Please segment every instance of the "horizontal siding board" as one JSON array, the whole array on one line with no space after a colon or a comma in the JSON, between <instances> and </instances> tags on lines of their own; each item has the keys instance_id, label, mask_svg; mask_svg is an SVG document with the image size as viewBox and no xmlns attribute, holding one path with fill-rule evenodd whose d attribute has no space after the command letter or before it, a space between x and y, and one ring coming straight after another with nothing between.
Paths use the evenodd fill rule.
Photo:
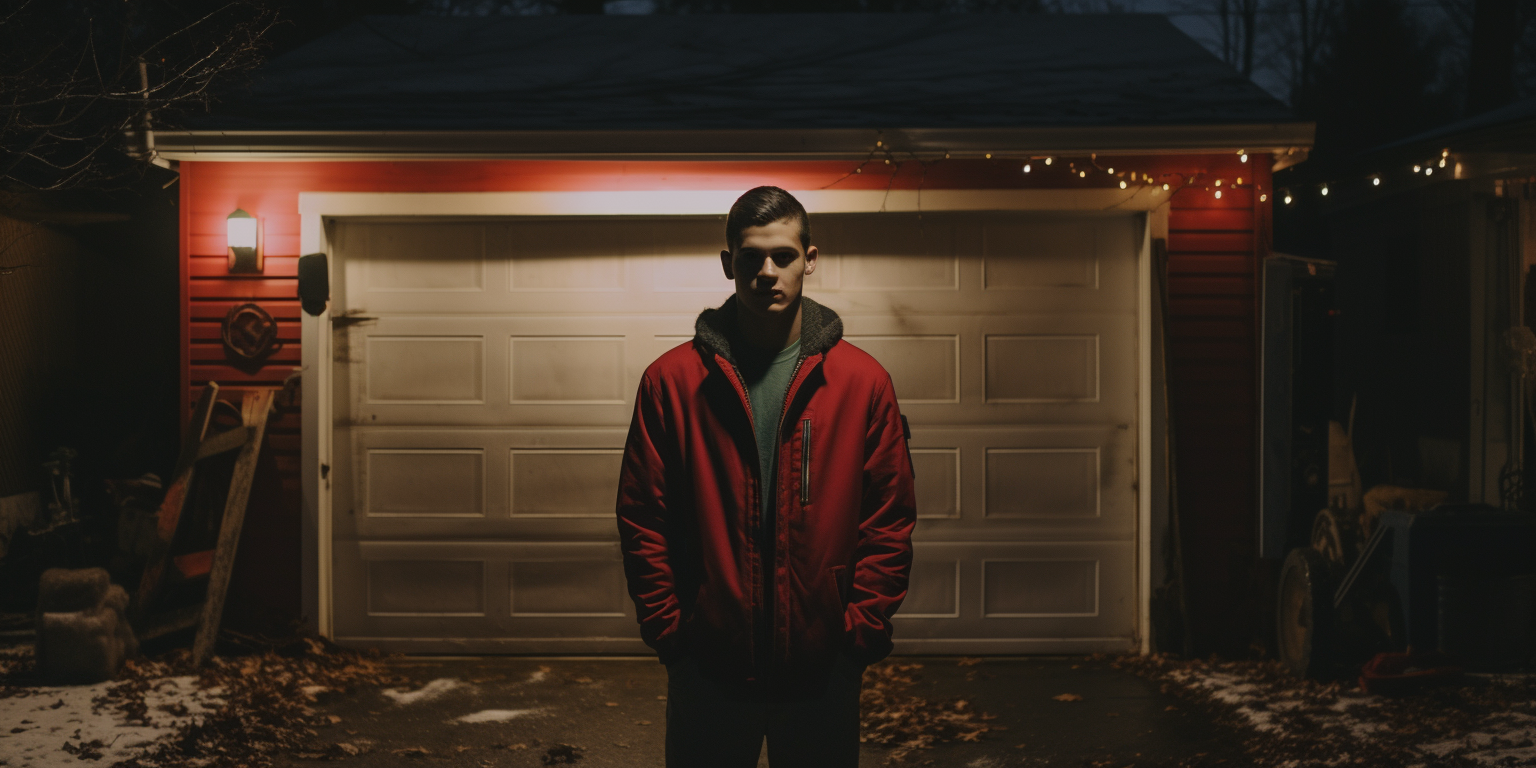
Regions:
<instances>
[{"instance_id":1,"label":"horizontal siding board","mask_svg":"<svg viewBox=\"0 0 1536 768\"><path fill-rule=\"evenodd\" d=\"M268 256L264 258L263 271L259 274L229 274L227 256L196 256L189 259L189 273L192 278L221 278L234 280L268 278L292 278L297 276L298 257L289 256Z\"/></svg>"},{"instance_id":2,"label":"horizontal siding board","mask_svg":"<svg viewBox=\"0 0 1536 768\"><path fill-rule=\"evenodd\" d=\"M1188 253L1231 253L1251 256L1253 249L1253 232L1171 232L1168 239L1168 247L1170 254Z\"/></svg>"},{"instance_id":3,"label":"horizontal siding board","mask_svg":"<svg viewBox=\"0 0 1536 768\"><path fill-rule=\"evenodd\" d=\"M1170 304L1176 306L1177 302L1192 297L1219 296L1235 296L1248 297L1253 294L1254 279L1250 277L1202 277L1170 276L1168 281L1170 292Z\"/></svg>"},{"instance_id":4,"label":"horizontal siding board","mask_svg":"<svg viewBox=\"0 0 1536 768\"><path fill-rule=\"evenodd\" d=\"M222 321L233 307L246 302L238 300L195 300L190 303L190 312L192 321ZM277 320L299 321L301 313L300 303L296 300L291 301L261 301L261 307Z\"/></svg>"},{"instance_id":5,"label":"horizontal siding board","mask_svg":"<svg viewBox=\"0 0 1536 768\"><path fill-rule=\"evenodd\" d=\"M302 217L296 213L282 213L260 209L258 216L263 234L268 237L277 236L299 236ZM189 217L189 233L195 236L213 236L223 238L227 237L227 218L232 209L222 214L211 213L204 211L194 211Z\"/></svg>"},{"instance_id":6,"label":"horizontal siding board","mask_svg":"<svg viewBox=\"0 0 1536 768\"><path fill-rule=\"evenodd\" d=\"M1199 209L1216 210L1242 209L1251 211L1253 206L1253 192L1252 188L1216 188L1190 187L1176 193L1171 201L1172 213L1176 215L1179 210ZM1215 198L1215 192L1219 189L1222 193L1222 198Z\"/></svg>"},{"instance_id":7,"label":"horizontal siding board","mask_svg":"<svg viewBox=\"0 0 1536 768\"><path fill-rule=\"evenodd\" d=\"M222 385L226 383L235 384L267 383L279 386L296 367L292 365L269 365L253 372L246 372L227 365L215 365L193 364L190 369L191 379L194 385L215 381Z\"/></svg>"},{"instance_id":8,"label":"horizontal siding board","mask_svg":"<svg viewBox=\"0 0 1536 768\"><path fill-rule=\"evenodd\" d=\"M192 344L190 348L193 362L197 364L234 362L239 362L239 358L232 358L221 344ZM264 364L289 363L299 363L301 358L299 345L285 345L273 351L263 359Z\"/></svg>"},{"instance_id":9,"label":"horizontal siding board","mask_svg":"<svg viewBox=\"0 0 1536 768\"><path fill-rule=\"evenodd\" d=\"M225 234L215 235L188 235L189 255L196 257L227 256L228 243ZM263 251L265 255L298 256L300 249L300 239L297 234L276 236L268 234L263 236L262 243Z\"/></svg>"},{"instance_id":10,"label":"horizontal siding board","mask_svg":"<svg viewBox=\"0 0 1536 768\"><path fill-rule=\"evenodd\" d=\"M1193 319L1175 318L1169 324L1169 334L1180 342L1216 339L1242 339L1251 342L1254 332L1252 323L1245 319L1218 318L1214 319Z\"/></svg>"},{"instance_id":11,"label":"horizontal siding board","mask_svg":"<svg viewBox=\"0 0 1536 768\"><path fill-rule=\"evenodd\" d=\"M1254 268L1253 261L1249 255L1208 255L1170 254L1168 268L1170 276L1197 275L1252 275Z\"/></svg>"},{"instance_id":12,"label":"horizontal siding board","mask_svg":"<svg viewBox=\"0 0 1536 768\"><path fill-rule=\"evenodd\" d=\"M193 344L211 341L217 342L222 340L222 322L200 321L190 323L191 340ZM301 337L301 323L297 321L277 321L277 337L279 341L296 345Z\"/></svg>"},{"instance_id":13,"label":"horizontal siding board","mask_svg":"<svg viewBox=\"0 0 1536 768\"><path fill-rule=\"evenodd\" d=\"M191 298L196 299L269 299L273 298L290 299L297 299L297 280L276 278L260 279L242 279L238 280L201 278L191 280L189 288Z\"/></svg>"},{"instance_id":14,"label":"horizontal siding board","mask_svg":"<svg viewBox=\"0 0 1536 768\"><path fill-rule=\"evenodd\" d=\"M1175 296L1170 297L1169 308L1171 317L1175 319L1190 318L1251 318L1255 305L1251 297L1233 298L1214 298L1210 297L1192 298ZM1175 339L1170 342L1176 345L1179 340Z\"/></svg>"},{"instance_id":15,"label":"horizontal siding board","mask_svg":"<svg viewBox=\"0 0 1536 768\"><path fill-rule=\"evenodd\" d=\"M1252 231L1254 224L1253 210L1247 208L1233 208L1229 209L1178 209L1170 211L1169 222L1170 235L1190 231Z\"/></svg>"}]
</instances>

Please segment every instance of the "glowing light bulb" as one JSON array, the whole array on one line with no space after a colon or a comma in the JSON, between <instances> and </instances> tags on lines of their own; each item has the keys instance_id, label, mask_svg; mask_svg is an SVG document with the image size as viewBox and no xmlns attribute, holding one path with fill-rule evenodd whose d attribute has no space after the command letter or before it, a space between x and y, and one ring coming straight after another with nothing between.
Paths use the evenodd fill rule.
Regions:
<instances>
[{"instance_id":1,"label":"glowing light bulb","mask_svg":"<svg viewBox=\"0 0 1536 768\"><path fill-rule=\"evenodd\" d=\"M1164 191L1168 191L1170 189L1170 185L1168 183L1164 183L1162 186L1162 190Z\"/></svg>"},{"instance_id":2,"label":"glowing light bulb","mask_svg":"<svg viewBox=\"0 0 1536 768\"><path fill-rule=\"evenodd\" d=\"M1293 198L1289 193L1286 193L1283 199L1284 205L1291 205Z\"/></svg>"},{"instance_id":3,"label":"glowing light bulb","mask_svg":"<svg viewBox=\"0 0 1536 768\"><path fill-rule=\"evenodd\" d=\"M1222 197L1222 191L1218 189L1219 190L1216 190L1214 195L1216 199L1221 199Z\"/></svg>"},{"instance_id":4,"label":"glowing light bulb","mask_svg":"<svg viewBox=\"0 0 1536 768\"><path fill-rule=\"evenodd\" d=\"M1109 167L1107 170L1107 173L1112 174L1116 173L1115 172L1113 167Z\"/></svg>"},{"instance_id":5,"label":"glowing light bulb","mask_svg":"<svg viewBox=\"0 0 1536 768\"><path fill-rule=\"evenodd\" d=\"M1247 163L1249 158L1246 152L1239 152L1239 158L1242 163Z\"/></svg>"},{"instance_id":6,"label":"glowing light bulb","mask_svg":"<svg viewBox=\"0 0 1536 768\"><path fill-rule=\"evenodd\" d=\"M1426 176L1432 175L1433 171L1433 167L1425 167L1424 172Z\"/></svg>"},{"instance_id":7,"label":"glowing light bulb","mask_svg":"<svg viewBox=\"0 0 1536 768\"><path fill-rule=\"evenodd\" d=\"M1044 164L1048 166L1052 165L1053 161L1053 157L1046 157L1044 160Z\"/></svg>"},{"instance_id":8,"label":"glowing light bulb","mask_svg":"<svg viewBox=\"0 0 1536 768\"><path fill-rule=\"evenodd\" d=\"M1081 179L1086 177L1086 172L1084 171L1079 171L1079 175Z\"/></svg>"},{"instance_id":9,"label":"glowing light bulb","mask_svg":"<svg viewBox=\"0 0 1536 768\"><path fill-rule=\"evenodd\" d=\"M1443 168L1447 167L1446 166L1446 159L1442 158L1438 163L1438 167Z\"/></svg>"},{"instance_id":10,"label":"glowing light bulb","mask_svg":"<svg viewBox=\"0 0 1536 768\"><path fill-rule=\"evenodd\" d=\"M1326 196L1329 194L1329 189L1327 185L1322 185L1320 192L1321 195Z\"/></svg>"},{"instance_id":11,"label":"glowing light bulb","mask_svg":"<svg viewBox=\"0 0 1536 768\"><path fill-rule=\"evenodd\" d=\"M1023 173L1031 173L1032 169L1031 168L1031 164L1027 163L1023 165L1022 170Z\"/></svg>"},{"instance_id":12,"label":"glowing light bulb","mask_svg":"<svg viewBox=\"0 0 1536 768\"><path fill-rule=\"evenodd\" d=\"M1222 184L1222 179L1217 179L1215 182L1215 186L1219 188Z\"/></svg>"},{"instance_id":13,"label":"glowing light bulb","mask_svg":"<svg viewBox=\"0 0 1536 768\"><path fill-rule=\"evenodd\" d=\"M1421 166L1417 164L1413 166L1413 173L1417 173L1421 171Z\"/></svg>"},{"instance_id":14,"label":"glowing light bulb","mask_svg":"<svg viewBox=\"0 0 1536 768\"><path fill-rule=\"evenodd\" d=\"M944 152L944 159L950 159L950 153L946 152L945 154Z\"/></svg>"},{"instance_id":15,"label":"glowing light bulb","mask_svg":"<svg viewBox=\"0 0 1536 768\"><path fill-rule=\"evenodd\" d=\"M1122 189L1126 189L1127 187L1127 183L1124 179L1119 182L1119 188Z\"/></svg>"},{"instance_id":16,"label":"glowing light bulb","mask_svg":"<svg viewBox=\"0 0 1536 768\"><path fill-rule=\"evenodd\" d=\"M1261 194L1260 197L1260 202L1266 202L1267 200L1267 194Z\"/></svg>"},{"instance_id":17,"label":"glowing light bulb","mask_svg":"<svg viewBox=\"0 0 1536 768\"><path fill-rule=\"evenodd\" d=\"M881 140L877 140L876 146L878 147L882 147L883 145L883 141Z\"/></svg>"},{"instance_id":18,"label":"glowing light bulb","mask_svg":"<svg viewBox=\"0 0 1536 768\"><path fill-rule=\"evenodd\" d=\"M1242 185L1243 183L1243 178L1238 176L1235 182L1236 185Z\"/></svg>"},{"instance_id":19,"label":"glowing light bulb","mask_svg":"<svg viewBox=\"0 0 1536 768\"><path fill-rule=\"evenodd\" d=\"M1446 148L1442 150L1442 152L1441 157L1444 158L1448 156L1449 150L1450 149Z\"/></svg>"},{"instance_id":20,"label":"glowing light bulb","mask_svg":"<svg viewBox=\"0 0 1536 768\"><path fill-rule=\"evenodd\" d=\"M1373 186L1380 186L1381 181L1379 177L1373 177L1372 182Z\"/></svg>"},{"instance_id":21,"label":"glowing light bulb","mask_svg":"<svg viewBox=\"0 0 1536 768\"><path fill-rule=\"evenodd\" d=\"M990 159L992 158L992 154L990 153L986 153L985 155L985 159Z\"/></svg>"}]
</instances>

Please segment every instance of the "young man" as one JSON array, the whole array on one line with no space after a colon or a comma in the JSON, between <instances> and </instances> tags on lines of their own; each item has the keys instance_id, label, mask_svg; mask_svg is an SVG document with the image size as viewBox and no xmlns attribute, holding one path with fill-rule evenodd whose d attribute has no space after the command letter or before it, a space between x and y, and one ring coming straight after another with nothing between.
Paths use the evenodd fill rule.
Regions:
<instances>
[{"instance_id":1,"label":"young man","mask_svg":"<svg viewBox=\"0 0 1536 768\"><path fill-rule=\"evenodd\" d=\"M888 373L869 355L843 340L839 316L801 294L804 278L815 271L817 256L805 210L792 195L777 187L758 187L739 197L728 215L722 265L736 292L722 306L699 315L694 339L662 355L642 377L623 461L616 511L628 584L644 640L658 652L669 676L666 744L667 766L754 767L766 738L769 761L775 768L856 766L858 758L858 697L863 667L890 653L893 615L906 594L915 516L913 478L904 425Z\"/></svg>"}]
</instances>

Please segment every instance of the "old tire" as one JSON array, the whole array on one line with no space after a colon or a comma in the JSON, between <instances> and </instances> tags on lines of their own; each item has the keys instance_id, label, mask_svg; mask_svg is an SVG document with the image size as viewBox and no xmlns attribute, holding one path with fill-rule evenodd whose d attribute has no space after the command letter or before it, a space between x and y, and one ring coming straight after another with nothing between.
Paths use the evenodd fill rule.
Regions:
<instances>
[{"instance_id":1,"label":"old tire","mask_svg":"<svg viewBox=\"0 0 1536 768\"><path fill-rule=\"evenodd\" d=\"M1330 677L1337 648L1337 639L1333 601L1334 584L1331 575L1333 569L1327 558L1309 546L1290 550L1282 567L1279 582L1277 605L1277 643L1280 659L1291 672L1300 677L1321 680Z\"/></svg>"}]
</instances>

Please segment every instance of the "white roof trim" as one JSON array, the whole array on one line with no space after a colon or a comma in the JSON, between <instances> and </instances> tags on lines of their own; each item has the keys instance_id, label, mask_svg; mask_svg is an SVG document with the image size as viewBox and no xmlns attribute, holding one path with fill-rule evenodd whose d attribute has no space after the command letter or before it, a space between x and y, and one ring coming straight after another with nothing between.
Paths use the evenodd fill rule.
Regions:
<instances>
[{"instance_id":1,"label":"white roof trim","mask_svg":"<svg viewBox=\"0 0 1536 768\"><path fill-rule=\"evenodd\" d=\"M1297 123L1221 125L869 130L857 129L694 131L155 131L156 150L160 157L180 161L226 161L320 159L418 159L451 158L752 160L839 159L855 160L870 157L878 140L897 157L980 157L987 153L1009 156L1234 152L1297 154L1312 147L1315 124Z\"/></svg>"}]
</instances>

